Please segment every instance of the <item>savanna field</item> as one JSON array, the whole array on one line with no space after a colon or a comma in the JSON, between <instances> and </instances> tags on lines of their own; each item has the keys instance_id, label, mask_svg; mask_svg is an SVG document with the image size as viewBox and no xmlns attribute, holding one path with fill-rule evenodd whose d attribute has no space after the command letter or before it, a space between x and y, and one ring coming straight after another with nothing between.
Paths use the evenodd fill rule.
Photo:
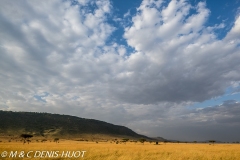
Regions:
<instances>
[{"instance_id":1,"label":"savanna field","mask_svg":"<svg viewBox=\"0 0 240 160\"><path fill-rule=\"evenodd\" d=\"M66 140L60 140L60 142L58 143L48 141L46 142L32 142L29 144L24 144L21 142L0 142L0 160L9 160L38 159L44 160L51 159L63 159L72 159L95 160L186 160L190 159L197 160L240 160L240 144L232 144L228 143L220 144L198 143L160 143L157 145L153 143L146 142L143 144L139 142L130 142L118 144L109 141L107 142L93 142ZM27 152L29 157L27 157Z\"/></svg>"}]
</instances>

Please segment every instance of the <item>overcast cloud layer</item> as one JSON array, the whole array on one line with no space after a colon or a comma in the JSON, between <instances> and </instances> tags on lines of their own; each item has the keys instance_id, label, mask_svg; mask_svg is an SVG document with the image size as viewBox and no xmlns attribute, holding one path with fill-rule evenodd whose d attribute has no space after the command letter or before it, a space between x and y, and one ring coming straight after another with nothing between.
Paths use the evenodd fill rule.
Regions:
<instances>
[{"instance_id":1,"label":"overcast cloud layer","mask_svg":"<svg viewBox=\"0 0 240 160\"><path fill-rule=\"evenodd\" d=\"M223 95L228 87L237 88L240 83L240 16L237 15L232 27L223 39L218 39L215 30L225 30L225 23L209 26L205 25L211 12L202 1L193 6L183 0L178 1L174 0L168 3L164 1L143 0L135 15L126 14L125 17L131 17L128 23L125 18L119 20L124 28L123 36L129 47L110 39L117 29L109 20L113 18L113 11L112 2L107 0L96 1L80 0L74 3L67 0L63 1L58 0L44 1L33 0L29 1L13 0L1 0L0 5L0 109L18 111L33 111L69 114L87 118L93 118L127 126L137 132L151 136L160 136L183 140L199 140L216 139L229 141L234 140L239 142L240 110L240 103L236 101L228 101L219 105L202 108L188 108L187 106ZM132 46L133 52L129 50Z\"/></svg>"}]
</instances>

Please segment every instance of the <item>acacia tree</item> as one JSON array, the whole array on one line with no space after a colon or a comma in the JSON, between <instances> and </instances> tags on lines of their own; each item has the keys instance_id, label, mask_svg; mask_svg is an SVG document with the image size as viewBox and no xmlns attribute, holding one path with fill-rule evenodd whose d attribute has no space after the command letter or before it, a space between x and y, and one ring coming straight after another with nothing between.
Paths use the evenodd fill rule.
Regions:
<instances>
[{"instance_id":1,"label":"acacia tree","mask_svg":"<svg viewBox=\"0 0 240 160\"><path fill-rule=\"evenodd\" d=\"M130 139L125 138L121 140L123 141L122 142L126 144L126 142L130 141L128 140Z\"/></svg>"},{"instance_id":2,"label":"acacia tree","mask_svg":"<svg viewBox=\"0 0 240 160\"><path fill-rule=\"evenodd\" d=\"M217 141L213 140L210 140L208 141L214 145L214 143Z\"/></svg>"},{"instance_id":3,"label":"acacia tree","mask_svg":"<svg viewBox=\"0 0 240 160\"><path fill-rule=\"evenodd\" d=\"M59 138L54 138L54 142L59 143Z\"/></svg>"},{"instance_id":4,"label":"acacia tree","mask_svg":"<svg viewBox=\"0 0 240 160\"><path fill-rule=\"evenodd\" d=\"M28 145L30 141L31 143L30 138L32 138L34 136L30 134L21 134L20 137L22 137L24 141L23 143L26 143L27 140L28 143Z\"/></svg>"},{"instance_id":5,"label":"acacia tree","mask_svg":"<svg viewBox=\"0 0 240 160\"><path fill-rule=\"evenodd\" d=\"M143 145L146 140L147 139L142 138L140 139L139 140Z\"/></svg>"}]
</instances>

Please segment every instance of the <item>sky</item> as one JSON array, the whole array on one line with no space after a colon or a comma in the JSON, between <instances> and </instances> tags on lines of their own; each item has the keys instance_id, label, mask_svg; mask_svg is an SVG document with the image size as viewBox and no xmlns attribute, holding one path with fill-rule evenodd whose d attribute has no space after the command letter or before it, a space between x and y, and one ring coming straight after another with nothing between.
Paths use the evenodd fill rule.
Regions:
<instances>
[{"instance_id":1,"label":"sky","mask_svg":"<svg viewBox=\"0 0 240 160\"><path fill-rule=\"evenodd\" d=\"M153 137L162 137L168 139L187 141L219 140L224 141L240 141L240 41L240 0L234 0L141 0L124 1L120 0L53 0L49 1L29 0L0 0L0 110L17 111L45 112L72 115L85 118L102 120L111 123L128 127L138 133Z\"/></svg>"}]
</instances>

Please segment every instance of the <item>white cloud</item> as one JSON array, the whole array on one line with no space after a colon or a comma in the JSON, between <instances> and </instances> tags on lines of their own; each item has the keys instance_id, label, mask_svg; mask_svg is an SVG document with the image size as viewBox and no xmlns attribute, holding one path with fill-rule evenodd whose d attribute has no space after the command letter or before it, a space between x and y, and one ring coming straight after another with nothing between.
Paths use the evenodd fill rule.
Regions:
<instances>
[{"instance_id":1,"label":"white cloud","mask_svg":"<svg viewBox=\"0 0 240 160\"><path fill-rule=\"evenodd\" d=\"M228 36L237 29L238 20L235 22L236 24L224 40L217 40L214 32L210 32L206 26L204 26L210 13L204 2L199 2L196 7L191 6L185 1L176 1L172 0L166 7L154 7L150 1L143 1L141 5L138 9L139 12L133 18L133 25L125 29L125 37L129 45L134 48L137 52L130 55L128 65L131 69L133 63L138 68L133 71L137 71L131 79L128 78L126 82L132 81L124 84L127 86L136 86L136 90L132 90L127 101L137 103L152 103L160 101L171 101L175 102L188 101L202 101L223 94L226 87L230 85L231 81L240 81L237 75L239 66L235 60L239 58L238 49L235 45L224 42L227 38L232 40L240 37L236 34L232 34L236 38ZM196 14L190 14L190 8L196 9ZM226 74L231 75L229 69L235 74L229 79ZM121 93L128 94L127 90L121 89ZM139 61L142 57L145 61ZM216 29L220 27L215 26ZM141 81L135 79L141 79Z\"/></svg>"},{"instance_id":2,"label":"white cloud","mask_svg":"<svg viewBox=\"0 0 240 160\"><path fill-rule=\"evenodd\" d=\"M26 1L18 5L8 1L2 1L1 10L1 30L2 36L1 41L1 78L8 81L0 86L2 87L7 86L5 93L17 92L20 90L28 90L24 93L31 97L40 90L55 95L63 95L75 90L74 87L80 85L87 85L95 82L100 81L106 77L110 71L108 67L115 60L114 53L102 53L101 47L104 45L107 39L114 29L113 27L106 23L106 16L110 11L111 7L109 1L96 1L97 8L90 12L89 11L93 2L87 4L87 1L84 1L84 5L88 5L88 9L79 5L71 5L70 0L63 3L59 1L44 2L32 1ZM15 101L14 97L9 97L4 101ZM124 48L120 53L124 54ZM12 109L11 104L8 109Z\"/></svg>"},{"instance_id":3,"label":"white cloud","mask_svg":"<svg viewBox=\"0 0 240 160\"><path fill-rule=\"evenodd\" d=\"M78 0L79 4L82 5L87 5L85 4L89 3L90 0Z\"/></svg>"},{"instance_id":4,"label":"white cloud","mask_svg":"<svg viewBox=\"0 0 240 160\"><path fill-rule=\"evenodd\" d=\"M126 18L130 16L131 14L129 9L127 13L125 13L123 17Z\"/></svg>"},{"instance_id":5,"label":"white cloud","mask_svg":"<svg viewBox=\"0 0 240 160\"><path fill-rule=\"evenodd\" d=\"M239 45L240 43L240 32L239 34L240 26L240 16L238 17L237 18L234 24L234 25L231 30L230 30L226 36L225 40L227 40L231 42L235 42L234 43Z\"/></svg>"}]
</instances>

